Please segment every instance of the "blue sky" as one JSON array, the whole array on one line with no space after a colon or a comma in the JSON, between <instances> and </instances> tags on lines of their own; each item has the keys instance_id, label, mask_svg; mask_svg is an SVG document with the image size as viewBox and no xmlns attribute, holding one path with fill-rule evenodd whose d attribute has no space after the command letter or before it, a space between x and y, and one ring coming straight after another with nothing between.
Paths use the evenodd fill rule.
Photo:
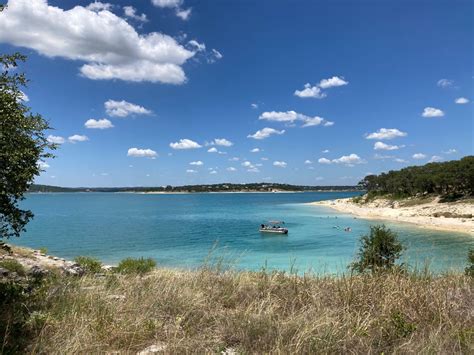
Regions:
<instances>
[{"instance_id":1,"label":"blue sky","mask_svg":"<svg viewBox=\"0 0 474 355\"><path fill-rule=\"evenodd\" d=\"M168 0L112 1L92 4L88 1L9 0L9 9L0 14L0 53L20 51L29 56L23 69L31 80L29 87L24 90L33 111L41 113L56 130L49 132L52 140L61 141L56 158L44 163L45 170L36 182L65 186L152 186L229 182L254 182L267 181L314 185L341 185L357 183L364 175L426 162L456 159L473 153L473 6L471 1L218 1Z\"/></svg>"}]
</instances>

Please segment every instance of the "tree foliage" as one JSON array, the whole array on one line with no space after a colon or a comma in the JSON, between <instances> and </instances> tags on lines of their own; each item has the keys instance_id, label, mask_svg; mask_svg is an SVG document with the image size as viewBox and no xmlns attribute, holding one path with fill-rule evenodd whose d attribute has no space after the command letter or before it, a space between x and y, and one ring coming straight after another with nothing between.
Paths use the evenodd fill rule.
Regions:
<instances>
[{"instance_id":1,"label":"tree foliage","mask_svg":"<svg viewBox=\"0 0 474 355\"><path fill-rule=\"evenodd\" d=\"M423 166L413 166L402 169L398 171L391 171L377 175L368 175L358 184L372 195L383 195L390 194L401 197L427 193L432 194L458 196L470 196L474 195L474 156L467 156L462 159L439 163L430 163Z\"/></svg>"},{"instance_id":2,"label":"tree foliage","mask_svg":"<svg viewBox=\"0 0 474 355\"><path fill-rule=\"evenodd\" d=\"M370 233L361 237L360 242L361 243L358 255L358 260L352 263L350 266L352 270L361 273L368 271L374 272L392 269L395 265L396 261L400 258L404 249L403 245L398 240L397 234L384 226L385 225L370 226Z\"/></svg>"},{"instance_id":3,"label":"tree foliage","mask_svg":"<svg viewBox=\"0 0 474 355\"><path fill-rule=\"evenodd\" d=\"M474 277L474 249L470 249L468 253L468 265L465 269L466 276L467 275L473 277Z\"/></svg>"},{"instance_id":4,"label":"tree foliage","mask_svg":"<svg viewBox=\"0 0 474 355\"><path fill-rule=\"evenodd\" d=\"M37 163L46 158L52 157L50 150L56 147L49 143L45 135L45 130L51 128L41 115L31 113L29 108L24 104L24 93L20 90L27 85L27 80L24 74L17 72L18 63L25 61L25 56L17 53L12 55L0 55L0 68L2 72L0 76L0 238L7 238L20 235L28 222L33 216L32 211L24 210L19 207L19 202L24 198L24 194L32 183L35 176L40 175L41 169Z\"/></svg>"}]
</instances>

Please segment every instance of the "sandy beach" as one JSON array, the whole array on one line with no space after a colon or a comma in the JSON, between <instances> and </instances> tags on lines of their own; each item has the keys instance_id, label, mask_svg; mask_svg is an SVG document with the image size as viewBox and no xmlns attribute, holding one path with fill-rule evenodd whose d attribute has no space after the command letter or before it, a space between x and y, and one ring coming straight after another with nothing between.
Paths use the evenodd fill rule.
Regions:
<instances>
[{"instance_id":1,"label":"sandy beach","mask_svg":"<svg viewBox=\"0 0 474 355\"><path fill-rule=\"evenodd\" d=\"M391 201L384 199L377 199L371 202L362 204L353 202L352 198L313 202L309 205L322 206L331 208L344 213L349 213L361 218L370 219L382 219L401 222L411 223L423 228L467 233L474 236L474 204L470 203L457 202L451 203L439 203L437 198L430 202L408 206L408 201Z\"/></svg>"}]
</instances>

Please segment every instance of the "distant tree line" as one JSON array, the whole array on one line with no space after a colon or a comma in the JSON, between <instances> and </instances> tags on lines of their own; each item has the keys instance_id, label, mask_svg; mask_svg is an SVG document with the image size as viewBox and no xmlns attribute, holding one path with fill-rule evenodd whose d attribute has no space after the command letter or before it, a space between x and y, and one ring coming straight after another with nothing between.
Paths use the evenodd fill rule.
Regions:
<instances>
[{"instance_id":1,"label":"distant tree line","mask_svg":"<svg viewBox=\"0 0 474 355\"><path fill-rule=\"evenodd\" d=\"M368 191L369 195L385 195L389 194L400 197L415 196L418 194L435 194L445 196L457 197L470 196L474 196L474 156L467 156L461 159L445 162L435 163L431 163L421 166L413 166L402 169L398 171L391 171L377 175L370 175L365 177L359 184L360 188Z\"/></svg>"},{"instance_id":2,"label":"distant tree line","mask_svg":"<svg viewBox=\"0 0 474 355\"><path fill-rule=\"evenodd\" d=\"M244 191L253 192L291 191L351 191L360 190L360 186L310 186L272 183L253 183L243 184L221 183L219 184L193 185L176 186L142 187L125 187L95 188L85 188L87 187L72 188L35 184L30 187L29 192L246 192Z\"/></svg>"}]
</instances>

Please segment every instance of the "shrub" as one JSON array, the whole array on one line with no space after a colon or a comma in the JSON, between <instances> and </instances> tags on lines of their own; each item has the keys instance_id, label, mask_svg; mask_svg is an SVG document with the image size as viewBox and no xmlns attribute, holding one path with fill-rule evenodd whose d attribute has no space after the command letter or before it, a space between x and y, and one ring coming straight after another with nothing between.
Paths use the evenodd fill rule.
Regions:
<instances>
[{"instance_id":1,"label":"shrub","mask_svg":"<svg viewBox=\"0 0 474 355\"><path fill-rule=\"evenodd\" d=\"M137 259L131 258L127 258L121 261L116 269L117 272L125 274L144 274L150 272L156 266L156 262L150 258L145 259L144 257Z\"/></svg>"},{"instance_id":2,"label":"shrub","mask_svg":"<svg viewBox=\"0 0 474 355\"><path fill-rule=\"evenodd\" d=\"M39 249L40 253L45 254L49 253L48 252L48 249L46 247L42 247Z\"/></svg>"},{"instance_id":3,"label":"shrub","mask_svg":"<svg viewBox=\"0 0 474 355\"><path fill-rule=\"evenodd\" d=\"M398 240L397 235L383 225L379 225L375 226L371 226L369 235L363 235L360 240L361 245L359 249L358 257L359 259L350 265L351 269L357 272L361 273L367 270L373 272L392 269L396 261L402 254L404 247Z\"/></svg>"},{"instance_id":4,"label":"shrub","mask_svg":"<svg viewBox=\"0 0 474 355\"><path fill-rule=\"evenodd\" d=\"M14 272L21 276L23 276L27 273L23 265L16 260L12 259L6 259L0 261L0 268L3 268L11 272Z\"/></svg>"},{"instance_id":5,"label":"shrub","mask_svg":"<svg viewBox=\"0 0 474 355\"><path fill-rule=\"evenodd\" d=\"M466 275L473 277L474 277L474 249L470 249L468 255L468 265L465 270Z\"/></svg>"},{"instance_id":6,"label":"shrub","mask_svg":"<svg viewBox=\"0 0 474 355\"><path fill-rule=\"evenodd\" d=\"M74 259L74 261L82 267L86 273L97 273L101 272L102 268L102 264L99 260L92 257L84 256L79 256Z\"/></svg>"}]
</instances>

